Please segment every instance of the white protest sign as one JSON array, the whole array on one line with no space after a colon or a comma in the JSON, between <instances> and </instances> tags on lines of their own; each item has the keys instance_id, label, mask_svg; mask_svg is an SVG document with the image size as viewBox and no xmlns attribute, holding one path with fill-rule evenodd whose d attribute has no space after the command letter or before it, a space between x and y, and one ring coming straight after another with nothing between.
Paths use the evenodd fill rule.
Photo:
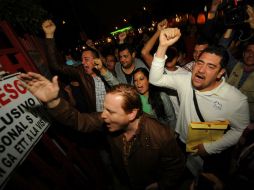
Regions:
<instances>
[{"instance_id":1,"label":"white protest sign","mask_svg":"<svg viewBox=\"0 0 254 190\"><path fill-rule=\"evenodd\" d=\"M18 78L15 76L13 76L4 80L0 81L0 188L8 178L12 171L22 162L38 141L45 131L50 125L47 119L43 113L42 105L31 93L24 88L18 85Z\"/></svg>"}]
</instances>

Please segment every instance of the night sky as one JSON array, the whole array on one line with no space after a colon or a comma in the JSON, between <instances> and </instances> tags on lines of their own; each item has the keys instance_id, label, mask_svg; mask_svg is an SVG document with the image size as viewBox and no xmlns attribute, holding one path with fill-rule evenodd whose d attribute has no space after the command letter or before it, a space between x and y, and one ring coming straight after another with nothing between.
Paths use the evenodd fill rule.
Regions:
<instances>
[{"instance_id":1,"label":"night sky","mask_svg":"<svg viewBox=\"0 0 254 190\"><path fill-rule=\"evenodd\" d=\"M124 1L118 0L66 0L57 1L49 0L44 0L44 6L51 13L56 22L59 21L60 23L60 18L65 19L67 24L73 25L82 31L86 33L89 37L94 38L98 38L113 31L115 26L121 26L124 18L127 18L129 22L133 23L134 25L138 25L143 22L145 24L152 18L158 18L169 17L169 16L179 12L191 12L195 11L202 10L205 4L205 3L209 4L210 0L128 0ZM147 11L143 11L142 8L145 4L148 9Z\"/></svg>"}]
</instances>

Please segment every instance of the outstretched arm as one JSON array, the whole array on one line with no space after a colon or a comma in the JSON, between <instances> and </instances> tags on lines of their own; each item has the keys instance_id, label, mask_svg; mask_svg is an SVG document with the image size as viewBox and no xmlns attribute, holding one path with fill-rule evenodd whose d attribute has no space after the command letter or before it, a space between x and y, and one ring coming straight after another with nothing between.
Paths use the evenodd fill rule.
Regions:
<instances>
[{"instance_id":1,"label":"outstretched arm","mask_svg":"<svg viewBox=\"0 0 254 190\"><path fill-rule=\"evenodd\" d=\"M103 120L100 113L92 113L88 114L79 112L75 109L67 102L62 99L61 101L59 97L58 98L59 88L57 80L57 75L50 81L41 75L33 72L30 72L26 74L21 74L17 77L24 82L20 82L20 85L26 88L37 98L43 102L47 104L48 110L51 115L58 121L63 124L70 126L79 131L84 132L91 132L97 130L101 130L103 122Z\"/></svg>"},{"instance_id":2,"label":"outstretched arm","mask_svg":"<svg viewBox=\"0 0 254 190\"><path fill-rule=\"evenodd\" d=\"M181 35L181 33L179 29L177 28L169 28L162 30L160 36L160 42L156 53L156 57L164 59L166 52L167 48L172 45L176 42L177 42Z\"/></svg>"},{"instance_id":3,"label":"outstretched arm","mask_svg":"<svg viewBox=\"0 0 254 190\"><path fill-rule=\"evenodd\" d=\"M181 34L179 29L177 28L168 28L163 30L162 29L160 36L160 40L158 48L153 60L150 70L149 77L149 82L154 85L158 86L169 87L170 87L171 89L173 81L170 85L168 80L172 80L172 75L164 75L164 69L165 63L167 56L165 55L168 48L168 47L172 45L180 38Z\"/></svg>"},{"instance_id":4,"label":"outstretched arm","mask_svg":"<svg viewBox=\"0 0 254 190\"><path fill-rule=\"evenodd\" d=\"M45 20L42 24L42 28L45 34L45 38L50 39L54 38L54 34L56 29L56 26L52 20Z\"/></svg>"},{"instance_id":5,"label":"outstretched arm","mask_svg":"<svg viewBox=\"0 0 254 190\"><path fill-rule=\"evenodd\" d=\"M77 68L70 66L66 65L65 62L64 57L60 53L57 48L56 45L54 38L56 29L56 27L55 23L51 20L45 20L42 24L42 28L44 32L46 40L45 41L47 57L49 66L51 70L52 71L58 75L61 74L59 75L67 76L72 78L76 78L77 74Z\"/></svg>"},{"instance_id":6,"label":"outstretched arm","mask_svg":"<svg viewBox=\"0 0 254 190\"><path fill-rule=\"evenodd\" d=\"M23 73L18 76L19 79L23 81L23 83L20 83L20 85L26 88L37 98L43 102L46 103L49 108L53 108L57 106L59 104L60 100L59 96L58 98L59 91L58 78L57 76L53 77L52 81L50 81L41 75L36 73L30 72L26 73L28 74Z\"/></svg>"},{"instance_id":7,"label":"outstretched arm","mask_svg":"<svg viewBox=\"0 0 254 190\"><path fill-rule=\"evenodd\" d=\"M150 69L152 63L153 57L153 56L150 52L160 35L161 30L165 29L166 28L168 23L166 19L165 19L160 22L159 22L157 26L157 30L154 34L147 42L142 49L141 52L143 58L147 64Z\"/></svg>"},{"instance_id":8,"label":"outstretched arm","mask_svg":"<svg viewBox=\"0 0 254 190\"><path fill-rule=\"evenodd\" d=\"M120 83L118 79L105 67L104 66L101 60L102 59L94 59L95 69L96 67L97 71L98 69L101 75L111 87Z\"/></svg>"}]
</instances>

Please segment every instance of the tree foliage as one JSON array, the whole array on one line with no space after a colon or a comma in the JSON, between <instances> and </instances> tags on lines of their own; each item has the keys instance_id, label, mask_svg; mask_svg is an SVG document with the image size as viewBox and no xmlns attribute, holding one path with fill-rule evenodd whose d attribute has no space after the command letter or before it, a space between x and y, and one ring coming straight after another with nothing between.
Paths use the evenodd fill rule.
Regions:
<instances>
[{"instance_id":1,"label":"tree foliage","mask_svg":"<svg viewBox=\"0 0 254 190\"><path fill-rule=\"evenodd\" d=\"M41 0L0 0L0 18L1 20L5 20L9 23L15 28L18 29L23 32L34 33L38 33L40 29L40 27L42 20L46 18L48 14L49 13L45 10L43 8L40 4Z\"/></svg>"}]
</instances>

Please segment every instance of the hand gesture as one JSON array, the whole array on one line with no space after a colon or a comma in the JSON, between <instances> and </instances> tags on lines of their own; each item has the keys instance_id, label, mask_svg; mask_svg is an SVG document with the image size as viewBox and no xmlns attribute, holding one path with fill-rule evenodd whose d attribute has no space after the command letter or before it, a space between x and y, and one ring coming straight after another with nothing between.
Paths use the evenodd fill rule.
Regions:
<instances>
[{"instance_id":1,"label":"hand gesture","mask_svg":"<svg viewBox=\"0 0 254 190\"><path fill-rule=\"evenodd\" d=\"M97 58L95 59L94 60L94 64L96 69L100 71L103 67L104 67L102 62L101 59Z\"/></svg>"},{"instance_id":2,"label":"hand gesture","mask_svg":"<svg viewBox=\"0 0 254 190\"><path fill-rule=\"evenodd\" d=\"M166 28L167 28L168 23L167 19L166 19L162 20L162 21L158 23L157 28L157 30L161 31L162 30Z\"/></svg>"},{"instance_id":3,"label":"hand gesture","mask_svg":"<svg viewBox=\"0 0 254 190\"><path fill-rule=\"evenodd\" d=\"M102 62L102 60L97 58L98 59L94 59L94 64L96 69L100 71L101 75L105 75L107 71L106 66L105 68Z\"/></svg>"},{"instance_id":4,"label":"hand gesture","mask_svg":"<svg viewBox=\"0 0 254 190\"><path fill-rule=\"evenodd\" d=\"M56 26L52 20L47 20L42 23L42 28L45 34L46 38L52 38L54 37L54 33L56 29Z\"/></svg>"},{"instance_id":5,"label":"hand gesture","mask_svg":"<svg viewBox=\"0 0 254 190\"><path fill-rule=\"evenodd\" d=\"M127 33L126 32L122 32L118 35L119 41L119 43L124 43L125 40L127 36Z\"/></svg>"},{"instance_id":6,"label":"hand gesture","mask_svg":"<svg viewBox=\"0 0 254 190\"><path fill-rule=\"evenodd\" d=\"M86 45L90 47L91 48L96 50L96 48L94 42L90 39L89 39L86 41Z\"/></svg>"},{"instance_id":7,"label":"hand gesture","mask_svg":"<svg viewBox=\"0 0 254 190\"><path fill-rule=\"evenodd\" d=\"M248 22L251 28L254 29L254 8L249 5L247 5L247 10L246 10L249 17L248 20L244 21L247 22Z\"/></svg>"},{"instance_id":8,"label":"hand gesture","mask_svg":"<svg viewBox=\"0 0 254 190\"><path fill-rule=\"evenodd\" d=\"M54 100L58 97L59 89L58 81L57 80L57 76L53 77L52 82L47 79L41 75L36 73L30 72L29 72L26 74L23 73L18 76L18 78L24 82L20 82L20 85L26 88L37 98L43 102L47 102L46 103L50 102Z\"/></svg>"},{"instance_id":9,"label":"hand gesture","mask_svg":"<svg viewBox=\"0 0 254 190\"><path fill-rule=\"evenodd\" d=\"M71 85L66 85L64 88L65 92L69 95L72 94L72 90L70 86Z\"/></svg>"},{"instance_id":10,"label":"hand gesture","mask_svg":"<svg viewBox=\"0 0 254 190\"><path fill-rule=\"evenodd\" d=\"M180 30L177 28L167 28L163 30L162 29L160 36L160 46L165 46L167 47L172 45L180 38L181 34Z\"/></svg>"}]
</instances>

